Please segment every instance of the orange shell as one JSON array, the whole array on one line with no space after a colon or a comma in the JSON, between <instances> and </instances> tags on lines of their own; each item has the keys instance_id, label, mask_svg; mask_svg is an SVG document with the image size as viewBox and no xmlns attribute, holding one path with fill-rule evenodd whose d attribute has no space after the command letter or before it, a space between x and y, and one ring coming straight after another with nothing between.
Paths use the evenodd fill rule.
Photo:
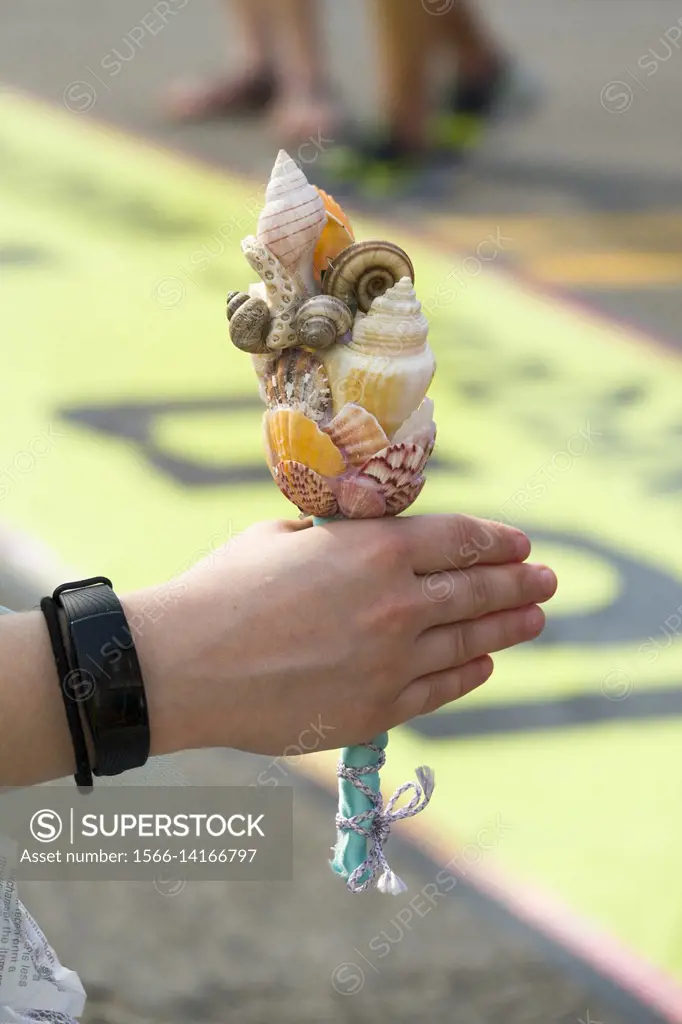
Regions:
<instances>
[{"instance_id":1,"label":"orange shell","mask_svg":"<svg viewBox=\"0 0 682 1024\"><path fill-rule=\"evenodd\" d=\"M335 477L343 473L346 467L344 458L329 436L321 431L317 423L309 418L299 409L281 408L265 413L263 423L266 454L269 467L273 470L281 461L289 461L301 464L323 477Z\"/></svg>"},{"instance_id":2,"label":"orange shell","mask_svg":"<svg viewBox=\"0 0 682 1024\"><path fill-rule=\"evenodd\" d=\"M321 189L317 189L323 201L327 215L327 222L315 248L313 258L313 265L317 280L319 281L323 270L327 269L329 260L333 260L336 256L355 241L354 233L349 219L337 201Z\"/></svg>"},{"instance_id":3,"label":"orange shell","mask_svg":"<svg viewBox=\"0 0 682 1024\"><path fill-rule=\"evenodd\" d=\"M330 195L318 188L317 190L322 198L329 218L336 220L342 226L345 228L352 241L355 240L353 230L350 221L348 217L338 202Z\"/></svg>"}]
</instances>

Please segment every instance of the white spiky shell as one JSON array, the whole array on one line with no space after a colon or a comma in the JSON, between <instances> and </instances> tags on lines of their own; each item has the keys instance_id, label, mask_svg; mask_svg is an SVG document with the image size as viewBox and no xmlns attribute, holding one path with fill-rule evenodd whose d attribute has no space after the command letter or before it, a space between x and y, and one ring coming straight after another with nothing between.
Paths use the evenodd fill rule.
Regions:
<instances>
[{"instance_id":1,"label":"white spiky shell","mask_svg":"<svg viewBox=\"0 0 682 1024\"><path fill-rule=\"evenodd\" d=\"M304 280L308 280L312 272L312 255L327 220L324 202L318 190L309 184L303 172L294 161L283 149L279 151L265 194L266 201L258 222L257 237L262 242L287 270L293 273L300 268Z\"/></svg>"},{"instance_id":2,"label":"white spiky shell","mask_svg":"<svg viewBox=\"0 0 682 1024\"><path fill-rule=\"evenodd\" d=\"M435 358L428 344L428 325L410 278L404 277L374 301L367 314L358 313L354 324L351 342L345 345L336 345L320 354L330 381L334 414L338 413L346 403L356 403L372 414L390 438L420 405L427 391L436 369Z\"/></svg>"}]
</instances>

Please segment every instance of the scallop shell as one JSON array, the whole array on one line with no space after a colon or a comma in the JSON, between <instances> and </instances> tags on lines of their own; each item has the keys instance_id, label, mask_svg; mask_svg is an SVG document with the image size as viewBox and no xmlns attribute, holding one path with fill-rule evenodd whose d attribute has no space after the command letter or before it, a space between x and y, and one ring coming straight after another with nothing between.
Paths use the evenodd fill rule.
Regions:
<instances>
[{"instance_id":1,"label":"scallop shell","mask_svg":"<svg viewBox=\"0 0 682 1024\"><path fill-rule=\"evenodd\" d=\"M283 460L276 465L273 476L283 494L304 513L324 517L335 515L338 511L337 499L323 478L304 464L290 460Z\"/></svg>"},{"instance_id":2,"label":"scallop shell","mask_svg":"<svg viewBox=\"0 0 682 1024\"><path fill-rule=\"evenodd\" d=\"M300 409L281 408L265 412L263 425L265 445L269 466L275 466L282 461L292 461L301 463L324 477L335 477L343 473L346 467L345 460L328 435L322 432L315 421L306 416Z\"/></svg>"},{"instance_id":3,"label":"scallop shell","mask_svg":"<svg viewBox=\"0 0 682 1024\"><path fill-rule=\"evenodd\" d=\"M336 345L321 353L331 386L334 413L338 414L344 405L350 402L360 404L376 417L388 437L392 436L420 405L425 396L435 372L435 358L427 343L428 325L410 279L406 277L375 300L367 314L357 313L351 341L348 345Z\"/></svg>"},{"instance_id":4,"label":"scallop shell","mask_svg":"<svg viewBox=\"0 0 682 1024\"><path fill-rule=\"evenodd\" d=\"M307 180L304 174L295 162L283 149L279 151L265 194L266 201L258 222L257 237L281 263L283 267L292 271L298 268L305 256L312 253L327 221L327 216L323 200L319 192Z\"/></svg>"},{"instance_id":5,"label":"scallop shell","mask_svg":"<svg viewBox=\"0 0 682 1024\"><path fill-rule=\"evenodd\" d=\"M375 454L387 447L389 443L389 439L374 416L356 403L348 403L340 411L323 429L331 438L336 446L341 450L351 465L362 465Z\"/></svg>"},{"instance_id":6,"label":"scallop shell","mask_svg":"<svg viewBox=\"0 0 682 1024\"><path fill-rule=\"evenodd\" d=\"M414 443L425 449L430 456L435 444L436 432L436 425L433 419L434 404L432 399L426 397L419 407L401 426L392 438L393 443Z\"/></svg>"},{"instance_id":7,"label":"scallop shell","mask_svg":"<svg viewBox=\"0 0 682 1024\"><path fill-rule=\"evenodd\" d=\"M341 207L334 198L319 188L319 193L323 200L327 216L327 220L313 253L313 267L317 282L321 280L322 275L328 268L331 261L355 241L354 234L349 219Z\"/></svg>"},{"instance_id":8,"label":"scallop shell","mask_svg":"<svg viewBox=\"0 0 682 1024\"><path fill-rule=\"evenodd\" d=\"M348 519L375 518L382 517L386 512L386 502L379 486L373 481L367 478L353 477L343 479L336 485L335 490L340 512Z\"/></svg>"},{"instance_id":9,"label":"scallop shell","mask_svg":"<svg viewBox=\"0 0 682 1024\"><path fill-rule=\"evenodd\" d=\"M417 476L410 484L406 485L386 498L386 515L397 515L404 511L414 503L420 495L425 483L425 478L422 476Z\"/></svg>"},{"instance_id":10,"label":"scallop shell","mask_svg":"<svg viewBox=\"0 0 682 1024\"><path fill-rule=\"evenodd\" d=\"M264 400L269 409L284 407L299 409L312 420L320 420L330 405L330 390L326 373L320 361L312 353L298 349L293 349L285 352L263 367L262 377Z\"/></svg>"},{"instance_id":11,"label":"scallop shell","mask_svg":"<svg viewBox=\"0 0 682 1024\"><path fill-rule=\"evenodd\" d=\"M360 472L361 477L368 477L376 481L381 487L387 502L398 492L402 489L413 485L420 475L426 460L424 450L417 445L400 443L388 447L374 456L363 465Z\"/></svg>"}]
</instances>

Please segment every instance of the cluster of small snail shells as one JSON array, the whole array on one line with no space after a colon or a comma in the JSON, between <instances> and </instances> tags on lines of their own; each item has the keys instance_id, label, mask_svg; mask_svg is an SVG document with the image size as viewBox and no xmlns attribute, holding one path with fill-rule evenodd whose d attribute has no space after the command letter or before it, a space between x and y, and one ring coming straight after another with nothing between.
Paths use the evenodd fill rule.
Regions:
<instances>
[{"instance_id":1,"label":"cluster of small snail shells","mask_svg":"<svg viewBox=\"0 0 682 1024\"><path fill-rule=\"evenodd\" d=\"M398 245L385 241L365 241L349 245L332 261L323 275L322 294L310 297L301 304L295 314L295 330L299 345L311 349L323 350L330 347L351 329L356 311L368 312L374 299L382 295L404 277L409 277L414 283L415 275L411 259ZM271 320L271 314L265 301L242 292L229 292L227 304L227 317L230 324L230 336L236 347L243 351L256 354L268 352L266 341Z\"/></svg>"},{"instance_id":2,"label":"cluster of small snail shells","mask_svg":"<svg viewBox=\"0 0 682 1024\"><path fill-rule=\"evenodd\" d=\"M251 297L245 292L231 291L227 297L227 306L226 313L229 324L230 336L234 345L242 351L256 354L267 352L266 340L271 320L271 315L266 302L262 298Z\"/></svg>"}]
</instances>

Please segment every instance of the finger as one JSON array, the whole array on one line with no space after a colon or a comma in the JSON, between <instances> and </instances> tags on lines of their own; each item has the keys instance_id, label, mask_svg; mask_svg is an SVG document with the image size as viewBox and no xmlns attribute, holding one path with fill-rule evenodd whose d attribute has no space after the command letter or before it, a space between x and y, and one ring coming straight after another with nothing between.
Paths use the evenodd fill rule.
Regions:
<instances>
[{"instance_id":1,"label":"finger","mask_svg":"<svg viewBox=\"0 0 682 1024\"><path fill-rule=\"evenodd\" d=\"M426 575L419 579L424 628L478 618L491 613L538 603L543 603L551 598L556 591L557 579L553 571L545 566L526 563L514 563L501 566L475 566L471 569Z\"/></svg>"},{"instance_id":2,"label":"finger","mask_svg":"<svg viewBox=\"0 0 682 1024\"><path fill-rule=\"evenodd\" d=\"M536 638L543 630L545 623L544 613L536 604L523 608L493 613L482 618L453 625L435 627L423 633L417 642L414 659L413 674L416 678L444 671L467 663L486 654L505 649Z\"/></svg>"},{"instance_id":3,"label":"finger","mask_svg":"<svg viewBox=\"0 0 682 1024\"><path fill-rule=\"evenodd\" d=\"M311 516L298 519L288 519L261 521L250 526L245 533L251 536L258 534L266 535L295 533L313 527L313 520Z\"/></svg>"},{"instance_id":4,"label":"finger","mask_svg":"<svg viewBox=\"0 0 682 1024\"><path fill-rule=\"evenodd\" d=\"M430 515L407 517L395 520L395 528L401 530L408 541L412 567L417 574L425 574L437 571L469 567L475 564L499 564L524 560L530 554L530 541L521 531L497 522L479 519L463 515Z\"/></svg>"},{"instance_id":5,"label":"finger","mask_svg":"<svg viewBox=\"0 0 682 1024\"><path fill-rule=\"evenodd\" d=\"M410 683L396 700L393 707L394 719L389 728L402 723L420 715L427 714L466 695L487 681L492 674L494 667L492 658L487 654L459 667L420 678Z\"/></svg>"}]
</instances>

